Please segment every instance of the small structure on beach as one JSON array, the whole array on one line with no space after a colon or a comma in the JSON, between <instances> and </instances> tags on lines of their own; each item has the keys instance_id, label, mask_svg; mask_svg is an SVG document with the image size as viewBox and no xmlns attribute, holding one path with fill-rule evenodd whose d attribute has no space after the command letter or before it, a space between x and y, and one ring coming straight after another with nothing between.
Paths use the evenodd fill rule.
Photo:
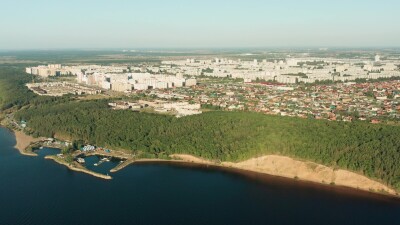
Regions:
<instances>
[{"instance_id":1,"label":"small structure on beach","mask_svg":"<svg viewBox=\"0 0 400 225\"><path fill-rule=\"evenodd\" d=\"M94 151L96 148L96 147L91 145L87 145L83 147L80 149L84 152L90 151Z\"/></svg>"},{"instance_id":2,"label":"small structure on beach","mask_svg":"<svg viewBox=\"0 0 400 225\"><path fill-rule=\"evenodd\" d=\"M20 125L22 128L26 128L27 124L27 122L25 120L21 120Z\"/></svg>"}]
</instances>

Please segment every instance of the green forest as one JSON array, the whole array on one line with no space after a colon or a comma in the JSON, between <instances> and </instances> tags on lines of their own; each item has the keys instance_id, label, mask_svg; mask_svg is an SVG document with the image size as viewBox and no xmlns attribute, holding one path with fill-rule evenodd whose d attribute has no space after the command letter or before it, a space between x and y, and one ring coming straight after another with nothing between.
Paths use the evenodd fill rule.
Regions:
<instances>
[{"instance_id":1,"label":"green forest","mask_svg":"<svg viewBox=\"0 0 400 225\"><path fill-rule=\"evenodd\" d=\"M231 112L213 111L193 116L178 118L165 115L112 110L108 108L106 100L78 101L68 97L59 98L43 97L34 96L24 87L22 77L6 76L3 72L0 76L0 92L2 109L9 107L19 107L14 117L19 120L27 120L29 128L28 132L35 136L44 136L48 137L57 136L67 137L71 141L82 140L88 143L115 149L119 149L161 157L173 153L185 153L217 161L239 161L267 154L280 154L308 160L337 168L349 169L380 180L399 190L400 186L400 127L381 124L376 125L363 122L355 122L351 123L273 116L247 112ZM7 80L7 90L3 89L5 80Z\"/></svg>"},{"instance_id":2,"label":"green forest","mask_svg":"<svg viewBox=\"0 0 400 225\"><path fill-rule=\"evenodd\" d=\"M70 96L58 97L43 96L39 96L35 94L26 87L25 84L34 81L34 76L27 74L23 72L21 67L11 66L6 66L2 65L0 68L0 112L4 111L8 109L19 109L24 106L31 105L38 105L59 102L63 102L71 100Z\"/></svg>"},{"instance_id":3,"label":"green forest","mask_svg":"<svg viewBox=\"0 0 400 225\"><path fill-rule=\"evenodd\" d=\"M24 85L28 82L32 80L32 77L28 75L25 75L17 69L12 67L6 67L2 66L4 67L0 67L0 110L4 110L10 108L14 106L20 106L28 104L34 97L35 99L35 94L27 89Z\"/></svg>"}]
</instances>

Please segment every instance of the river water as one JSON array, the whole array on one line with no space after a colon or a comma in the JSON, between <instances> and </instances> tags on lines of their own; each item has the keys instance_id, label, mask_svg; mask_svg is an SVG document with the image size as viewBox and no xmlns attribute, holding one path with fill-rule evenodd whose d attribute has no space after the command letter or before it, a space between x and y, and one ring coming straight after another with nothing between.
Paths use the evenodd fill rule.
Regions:
<instances>
[{"instance_id":1,"label":"river water","mask_svg":"<svg viewBox=\"0 0 400 225\"><path fill-rule=\"evenodd\" d=\"M47 154L55 154L57 150L45 148L39 152L39 157L21 156L15 148L15 138L13 133L0 127L0 225L30 224L34 225L95 224L169 224L173 225L208 224L303 224L307 225L320 224L354 224L373 225L400 224L400 200L342 188L317 185L291 180L250 173L236 173L203 166L187 166L168 164L138 164L130 166L112 175L113 180L102 180L89 175L69 170L65 167L43 157Z\"/></svg>"}]
</instances>

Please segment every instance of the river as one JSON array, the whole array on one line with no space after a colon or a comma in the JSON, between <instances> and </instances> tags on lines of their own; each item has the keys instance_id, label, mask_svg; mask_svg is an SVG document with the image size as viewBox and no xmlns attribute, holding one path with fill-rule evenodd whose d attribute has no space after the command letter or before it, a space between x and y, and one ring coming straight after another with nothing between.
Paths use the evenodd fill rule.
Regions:
<instances>
[{"instance_id":1,"label":"river","mask_svg":"<svg viewBox=\"0 0 400 225\"><path fill-rule=\"evenodd\" d=\"M162 163L154 164L145 163L132 165L112 175L113 180L102 180L83 173L70 171L65 167L43 157L47 154L55 154L55 150L46 148L40 151L38 157L23 156L14 148L15 140L13 133L6 129L0 127L0 225L30 224L34 225L95 224L169 224L173 225L206 224L303 224L307 225L320 224L358 224L369 225L400 224L400 200L347 189L313 184L251 173L239 173L202 166L186 166Z\"/></svg>"}]
</instances>

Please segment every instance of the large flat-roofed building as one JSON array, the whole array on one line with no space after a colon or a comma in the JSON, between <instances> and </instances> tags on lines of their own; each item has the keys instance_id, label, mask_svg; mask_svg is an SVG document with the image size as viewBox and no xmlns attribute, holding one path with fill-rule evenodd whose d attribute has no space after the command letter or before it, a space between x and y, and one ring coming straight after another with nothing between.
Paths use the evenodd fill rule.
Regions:
<instances>
[{"instance_id":1,"label":"large flat-roofed building","mask_svg":"<svg viewBox=\"0 0 400 225\"><path fill-rule=\"evenodd\" d=\"M40 65L36 67L29 67L25 69L26 73L36 75L43 77L47 77L51 76L62 75L68 74L68 72L62 68L61 64L50 64L46 66L44 65Z\"/></svg>"},{"instance_id":2,"label":"large flat-roofed building","mask_svg":"<svg viewBox=\"0 0 400 225\"><path fill-rule=\"evenodd\" d=\"M149 88L148 84L142 83L137 83L133 85L134 89L137 90L147 90Z\"/></svg>"},{"instance_id":3,"label":"large flat-roofed building","mask_svg":"<svg viewBox=\"0 0 400 225\"><path fill-rule=\"evenodd\" d=\"M38 68L37 76L38 75L44 77L55 76L56 74L56 70L54 69L50 69L47 67L42 67Z\"/></svg>"},{"instance_id":4,"label":"large flat-roofed building","mask_svg":"<svg viewBox=\"0 0 400 225\"><path fill-rule=\"evenodd\" d=\"M104 89L109 90L111 89L111 83L107 81L103 81L102 84L102 86L100 86Z\"/></svg>"},{"instance_id":5,"label":"large flat-roofed building","mask_svg":"<svg viewBox=\"0 0 400 225\"><path fill-rule=\"evenodd\" d=\"M188 79L186 79L185 82L185 86L190 87L191 86L195 86L197 83L196 79L192 78Z\"/></svg>"},{"instance_id":6,"label":"large flat-roofed building","mask_svg":"<svg viewBox=\"0 0 400 225\"><path fill-rule=\"evenodd\" d=\"M115 83L111 83L111 90L122 92L129 91L133 90L132 89L132 85L128 83L114 82Z\"/></svg>"}]
</instances>

